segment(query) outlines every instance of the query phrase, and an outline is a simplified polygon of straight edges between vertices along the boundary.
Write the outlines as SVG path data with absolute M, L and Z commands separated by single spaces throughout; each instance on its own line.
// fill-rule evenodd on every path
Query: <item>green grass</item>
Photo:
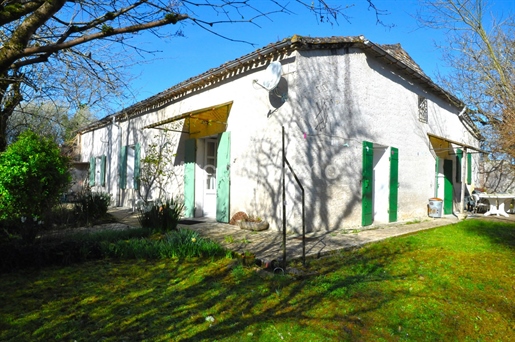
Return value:
M 330 257 L 311 261 L 307 270 L 315 274 L 296 279 L 286 276 L 265 276 L 251 268 L 243 268 L 234 260 L 224 258 L 146 260 L 105 260 L 85 263 L 74 267 L 44 268 L 39 271 L 22 271 L 2 275 L 0 279 L 0 340 L 5 341 L 100 341 L 324 341 L 511 341 L 515 335 L 515 225 L 468 219 L 456 224 L 389 240 L 352 251 L 337 253 Z

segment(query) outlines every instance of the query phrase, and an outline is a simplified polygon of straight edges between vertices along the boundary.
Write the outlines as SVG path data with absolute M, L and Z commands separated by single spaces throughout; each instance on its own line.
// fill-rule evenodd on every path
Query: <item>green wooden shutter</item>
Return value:
M 363 143 L 363 153 L 362 186 L 362 226 L 367 226 L 373 224 L 373 143 L 365 141 Z
M 119 182 L 119 186 L 122 190 L 126 188 L 127 178 L 127 146 L 123 146 L 121 149 L 120 153 L 119 168 L 119 178 L 120 176 Z
M 89 178 L 89 184 L 90 186 L 94 186 L 95 184 L 95 178 L 96 166 L 95 161 L 96 163 L 96 159 L 95 157 L 91 157 L 90 159 Z
M 391 147 L 390 166 L 390 182 L 389 205 L 389 222 L 397 222 L 398 198 L 398 165 L 399 161 L 398 150 L 399 149 Z
M 471 153 L 467 153 L 467 183 L 469 186 L 472 182 L 472 155 Z
M 463 152 L 461 149 L 457 149 L 456 156 L 456 183 L 461 183 L 462 169 L 462 164 Z
M 453 163 L 452 160 L 445 159 L 444 162 L 444 200 L 443 207 L 444 214 L 448 215 L 453 213 L 453 181 L 452 183 L 453 177 L 452 167 Z
M 100 179 L 100 184 L 103 188 L 105 185 L 105 179 L 106 161 L 106 156 L 104 155 L 101 156 Z
M 185 204 L 184 213 L 185 217 L 194 217 L 195 213 L 195 187 L 196 145 L 196 139 L 187 139 L 185 145 L 185 153 L 184 176 L 184 206 Z
M 136 144 L 134 147 L 135 150 L 134 155 L 134 175 L 133 186 L 135 190 L 139 190 L 140 166 L 140 144 Z
M 217 182 L 216 201 L 216 218 L 218 222 L 228 223 L 230 214 L 230 137 L 230 132 L 225 132 L 220 135 L 220 137 L 217 154 L 217 159 L 216 178 Z

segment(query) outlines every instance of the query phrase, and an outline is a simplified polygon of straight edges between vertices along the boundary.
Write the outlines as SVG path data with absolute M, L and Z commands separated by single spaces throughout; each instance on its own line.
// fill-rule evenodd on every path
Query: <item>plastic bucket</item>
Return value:
M 428 208 L 428 216 L 431 217 L 436 218 L 440 218 L 442 217 L 443 207 L 443 200 L 439 198 L 431 198 L 429 199 Z

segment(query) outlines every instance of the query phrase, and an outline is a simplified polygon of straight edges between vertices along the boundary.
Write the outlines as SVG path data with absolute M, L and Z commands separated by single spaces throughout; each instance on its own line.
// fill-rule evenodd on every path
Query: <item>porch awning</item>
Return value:
M 233 101 L 185 113 L 177 115 L 167 119 L 145 126 L 144 129 L 149 128 L 157 128 L 166 124 L 184 119 L 185 119 L 184 130 L 181 132 L 189 133 L 190 138 L 198 138 L 216 134 L 226 131 L 227 121 L 233 102 Z
M 450 155 L 454 155 L 454 150 L 452 145 L 455 145 L 464 148 L 468 150 L 472 150 L 483 153 L 486 153 L 486 151 L 474 146 L 439 136 L 435 135 L 431 133 L 427 133 L 428 136 L 434 151 L 437 156 L 441 158 L 446 158 Z

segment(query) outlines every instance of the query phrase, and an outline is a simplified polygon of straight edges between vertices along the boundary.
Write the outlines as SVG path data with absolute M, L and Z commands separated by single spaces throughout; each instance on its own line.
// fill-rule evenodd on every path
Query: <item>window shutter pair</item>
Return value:
M 100 184 L 95 184 L 96 172 L 96 159 L 98 158 L 92 157 L 90 159 L 89 182 L 89 185 L 92 186 L 96 185 L 105 186 L 105 175 L 106 161 L 106 157 L 107 156 L 103 155 L 100 158 Z
M 457 150 L 456 163 L 456 182 L 459 183 L 461 182 L 462 167 L 463 151 L 460 149 Z M 471 153 L 467 153 L 466 157 L 467 173 L 466 177 L 467 177 L 466 181 L 469 186 L 472 182 L 472 155 Z
M 120 180 L 119 187 L 122 189 L 126 189 L 127 185 L 127 149 L 133 147 L 127 146 L 122 146 L 120 153 L 120 161 L 119 165 L 120 169 L 119 170 Z M 134 155 L 134 164 L 133 185 L 136 190 L 139 188 L 140 166 L 140 144 L 136 144 L 134 147 L 135 152 Z

